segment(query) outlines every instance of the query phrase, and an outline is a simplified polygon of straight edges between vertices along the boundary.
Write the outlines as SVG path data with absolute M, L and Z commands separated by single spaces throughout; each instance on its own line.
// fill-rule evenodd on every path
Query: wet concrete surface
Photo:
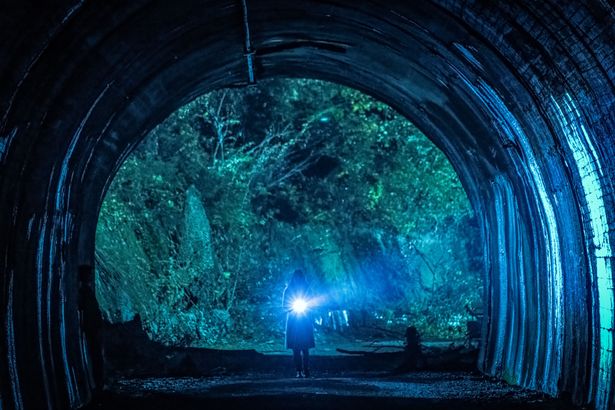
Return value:
M 576 409 L 572 405 L 562 400 L 550 398 L 541 394 L 487 379 L 477 373 L 461 371 L 453 372 L 422 371 L 397 376 L 387 372 L 337 373 L 316 374 L 308 379 L 297 379 L 283 376 L 278 373 L 252 373 L 206 377 L 121 378 L 111 383 L 99 403 L 88 407 L 102 409 L 133 409 L 138 408 L 161 409 L 232 409 L 247 408 L 270 409 L 426 409 L 553 409 Z

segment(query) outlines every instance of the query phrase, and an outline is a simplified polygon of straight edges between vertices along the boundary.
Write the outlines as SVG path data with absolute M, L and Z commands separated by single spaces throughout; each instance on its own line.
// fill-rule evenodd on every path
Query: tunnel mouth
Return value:
M 88 209 L 99 209 L 103 197 L 120 165 L 130 154 L 144 135 L 169 114 L 197 96 L 213 90 L 228 87 L 245 87 L 253 80 L 258 82 L 273 78 L 316 78 L 352 87 L 375 97 L 413 121 L 447 156 L 460 178 L 476 215 L 482 237 L 487 241 L 484 223 L 481 219 L 484 184 L 489 183 L 491 173 L 508 166 L 508 154 L 505 150 L 495 155 L 501 148 L 496 138 L 496 147 L 485 143 L 486 136 L 493 137 L 491 121 L 482 116 L 471 103 L 458 74 L 451 76 L 448 64 L 428 50 L 438 44 L 427 32 L 412 33 L 414 53 L 425 57 L 425 61 L 410 60 L 398 53 L 396 48 L 378 38 L 359 38 L 345 29 L 337 33 L 327 33 L 317 38 L 322 27 L 309 16 L 305 19 L 291 7 L 279 16 L 274 17 L 266 10 L 252 10 L 251 17 L 252 40 L 256 45 L 254 54 L 246 53 L 246 44 L 236 40 L 246 40 L 246 27 L 242 25 L 232 27 L 224 38 L 217 38 L 220 33 L 214 23 L 203 38 L 212 37 L 205 45 L 177 48 L 164 64 L 165 56 L 160 56 L 148 66 L 138 68 L 137 72 L 148 71 L 148 80 L 140 86 L 127 104 L 118 111 L 114 108 L 113 116 L 105 131 L 103 140 L 110 136 L 112 141 L 88 147 L 92 161 L 85 173 L 92 186 L 83 202 Z M 92 214 L 81 228 L 80 255 L 92 265 L 95 224 Z M 478 332 L 484 336 L 478 347 L 484 349 L 487 324 L 484 320 Z M 462 53 L 457 52 L 450 56 L 461 66 L 465 64 Z M 128 84 L 133 65 L 129 63 L 122 75 Z M 389 61 L 385 61 L 377 55 L 384 49 L 391 50 Z M 178 37 L 170 42 L 169 49 L 185 43 Z M 486 161 L 478 151 L 487 151 L 495 160 Z M 429 73 L 432 64 L 442 70 L 441 74 Z M 301 30 L 287 31 L 295 22 Z M 236 22 L 237 15 L 232 13 L 227 17 Z M 481 311 L 488 312 L 487 298 Z M 211 54 L 221 57 L 212 61 Z M 363 42 L 376 45 L 370 48 Z M 196 34 L 187 33 L 190 39 Z
M 251 350 L 271 355 L 285 354 L 285 324 L 291 317 L 282 305 L 283 289 L 294 269 L 304 269 L 310 282 L 307 314 L 314 329 L 316 343 L 311 355 L 368 354 L 388 356 L 391 368 L 402 365 L 409 327 L 417 331 L 425 352 L 422 368 L 475 369 L 483 314 L 483 273 L 479 230 L 461 183 L 444 155 L 415 126 L 386 105 L 358 91 L 332 83 L 306 79 L 273 78 L 248 87 L 215 90 L 178 109 L 149 133 L 118 170 L 103 202 L 97 228 L 96 263 L 97 299 L 107 323 L 107 368 L 111 373 L 122 374 L 121 366 L 151 376 L 154 368 L 164 368 L 158 376 L 195 372 L 194 367 L 159 363 L 165 349 L 189 355 L 194 349 Z M 210 371 L 200 358 L 200 374 Z
M 92 117 L 85 118 L 95 134 L 97 121 L 105 124 L 97 139 L 81 146 L 84 156 L 92 160 L 85 163 L 82 180 L 89 184 L 79 201 L 79 208 L 88 210 L 82 216 L 79 246 L 80 263 L 93 264 L 95 222 L 103 197 L 120 166 L 146 134 L 172 112 L 197 96 L 212 90 L 230 87 L 246 87 L 252 80 L 259 81 L 277 77 L 300 78 L 316 78 L 352 87 L 375 97 L 414 122 L 445 154 L 458 174 L 476 214 L 484 241 L 489 241 L 483 202 L 485 184 L 491 185 L 492 175 L 514 166 L 489 117 L 475 107 L 479 105 L 467 91 L 463 69 L 469 77 L 475 69 L 467 61 L 469 51 L 456 48 L 442 56 L 433 53 L 433 48 L 441 49 L 443 40 L 430 37 L 433 33 L 417 31 L 410 33 L 412 50 L 403 55 L 399 53 L 398 46 L 378 37 L 358 37 L 346 27 L 338 32 L 322 33 L 322 26 L 309 15 L 303 16 L 293 7 L 274 17 L 266 8 L 251 11 L 252 40 L 255 45 L 254 60 L 250 64 L 246 50 L 246 27 L 241 24 L 222 27 L 224 21 L 237 21 L 238 11 L 230 8 L 214 23 L 206 27 L 201 35 L 208 42 L 185 45 L 196 38 L 195 28 L 188 23 L 186 32 L 171 38 L 166 46 L 148 50 L 155 57 L 142 66 L 136 63 L 149 54 L 147 49 L 139 52 L 136 57 L 129 57 L 131 48 L 109 51 L 109 59 L 117 62 L 112 75 L 117 77 L 102 89 L 92 102 Z M 485 349 L 487 322 L 482 323 L 480 349 Z M 160 22 L 163 27 L 179 17 L 172 13 Z M 429 20 L 427 10 L 421 10 L 415 18 Z M 388 50 L 389 60 L 380 58 L 382 50 Z M 113 83 L 125 88 L 118 96 Z M 340 16 L 335 24 L 344 24 L 345 17 Z M 122 25 L 126 27 L 132 24 L 130 16 Z M 112 43 L 117 32 L 102 44 Z M 296 23 L 301 29 L 288 31 Z M 485 299 L 485 311 L 489 310 L 489 300 Z M 421 56 L 417 59 L 407 59 L 407 55 Z M 142 41 L 140 33 L 136 32 L 136 41 Z M 456 64 L 451 73 L 451 60 Z M 435 15 L 443 11 L 434 8 Z M 141 338 L 137 331 L 134 340 Z M 382 23 L 370 21 L 377 26 Z
M 478 220 L 485 265 L 485 317 L 480 344 L 479 369 L 488 375 L 553 395 L 569 391 L 577 402 L 595 402 L 600 409 L 612 402 L 612 237 L 612 190 L 608 177 L 612 147 L 603 142 L 609 138 L 612 77 L 600 59 L 611 61 L 608 51 L 593 49 L 589 37 L 605 39 L 613 33 L 599 24 L 576 31 L 583 21 L 598 21 L 599 1 L 577 11 L 551 4 L 514 3 L 491 7 L 453 2 L 425 2 L 418 5 L 392 4 L 386 10 L 374 3 L 299 1 L 282 5 L 275 1 L 211 3 L 206 7 L 191 0 L 182 1 L 179 6 L 145 1 L 123 6 L 80 3 L 61 18 L 54 13 L 54 27 L 32 53 L 7 73 L 13 86 L 2 122 L 5 135 L 1 156 L 5 170 L 0 194 L 8 211 L 1 221 L 14 244 L 2 237 L 7 274 L 2 283 L 6 298 L 6 341 L 2 348 L 8 359 L 2 376 L 13 383 L 3 391 L 16 408 L 31 402 L 33 407 L 76 407 L 88 401 L 94 386 L 90 377 L 92 347 L 85 341 L 77 269 L 95 265 L 95 231 L 102 200 L 116 172 L 146 133 L 181 106 L 206 92 L 227 87 L 240 87 L 274 77 L 311 77 L 350 86 L 381 100 L 412 121 L 444 152 L 457 172 Z M 33 351 L 37 360 L 24 359 Z

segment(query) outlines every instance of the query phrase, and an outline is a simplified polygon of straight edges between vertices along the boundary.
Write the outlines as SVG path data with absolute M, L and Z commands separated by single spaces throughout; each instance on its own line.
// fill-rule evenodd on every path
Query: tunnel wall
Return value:
M 438 0 L 420 2 L 295 1 L 290 4 L 264 0 L 247 1 L 247 21 L 239 1 L 136 1 L 130 2 L 4 2 L 0 14 L 0 162 L 1 341 L 0 354 L 0 408 L 74 408 L 89 400 L 92 385 L 88 355 L 77 310 L 77 265 L 92 263 L 98 210 L 107 187 L 120 164 L 149 129 L 190 99 L 213 88 L 245 85 L 249 77 L 246 52 L 254 51 L 255 79 L 273 76 L 306 76 L 339 82 L 373 94 L 406 115 L 445 152 L 459 175 L 481 223 L 485 258 L 486 300 L 480 367 L 485 373 L 525 387 L 570 396 L 575 402 L 601 409 L 613 408 L 613 241 L 615 237 L 615 114 L 615 8 L 606 1 L 536 1 L 497 2 Z M 250 34 L 250 50 L 246 50 L 246 20 Z

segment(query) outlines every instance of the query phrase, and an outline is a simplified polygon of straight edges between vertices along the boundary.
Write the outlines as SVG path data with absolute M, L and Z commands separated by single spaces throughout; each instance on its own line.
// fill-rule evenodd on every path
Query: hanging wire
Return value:
M 244 54 L 246 58 L 246 61 L 248 73 L 248 84 L 255 84 L 254 61 L 254 51 L 252 48 L 250 30 L 248 18 L 248 11 L 247 0 L 241 0 L 242 13 L 244 32 Z

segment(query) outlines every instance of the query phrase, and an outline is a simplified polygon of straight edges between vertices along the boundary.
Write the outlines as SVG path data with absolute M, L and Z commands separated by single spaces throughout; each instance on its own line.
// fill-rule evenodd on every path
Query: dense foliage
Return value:
M 245 89 L 228 89 L 212 92 L 179 109 L 149 134 L 118 171 L 101 209 L 97 235 L 98 297 L 107 319 L 118 322 L 140 314 L 149 336 L 167 343 L 200 346 L 257 346 L 282 344 L 284 315 L 280 308 L 282 291 L 291 272 L 299 266 L 308 273 L 314 292 L 324 296 L 318 312 L 322 329 L 346 325 L 398 329 L 412 323 L 427 337 L 449 338 L 462 336 L 468 316 L 464 306 L 480 306 L 481 286 L 477 232 L 469 204 L 456 175 L 444 155 L 409 122 L 387 106 L 355 90 L 322 81 L 275 79 Z

